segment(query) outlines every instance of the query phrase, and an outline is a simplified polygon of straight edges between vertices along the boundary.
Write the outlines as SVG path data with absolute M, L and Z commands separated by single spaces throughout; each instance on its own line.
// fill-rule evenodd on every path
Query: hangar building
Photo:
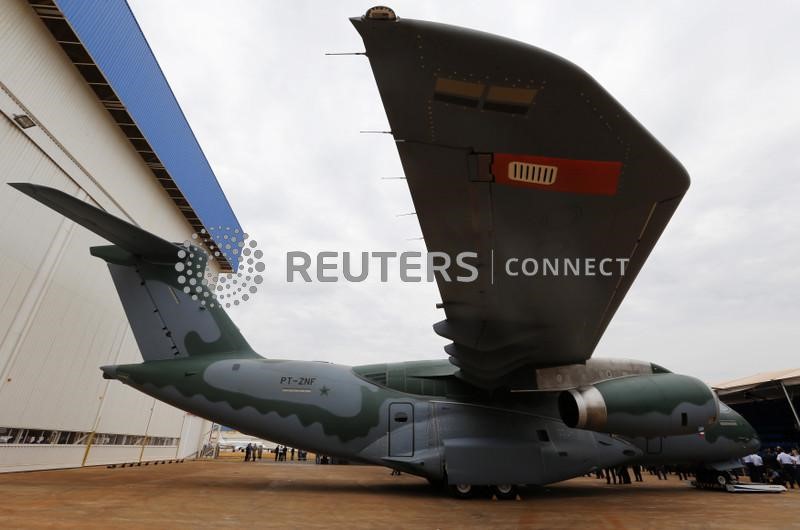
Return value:
M 800 393 L 800 369 L 787 369 L 757 374 L 721 383 L 713 386 L 720 399 L 743 416 L 758 433 L 762 443 L 762 448 L 780 446 L 785 448 L 800 447 L 800 402 L 797 397 Z
M 17 180 L 56 187 L 172 241 L 186 241 L 193 233 L 214 225 L 239 228 L 238 222 L 125 0 L 4 0 L 0 8 L 0 213 L 0 472 L 192 457 L 209 433 L 209 423 L 114 382 L 103 380 L 98 366 L 139 362 L 141 357 L 104 262 L 89 255 L 89 247 L 108 243 L 4 184 Z

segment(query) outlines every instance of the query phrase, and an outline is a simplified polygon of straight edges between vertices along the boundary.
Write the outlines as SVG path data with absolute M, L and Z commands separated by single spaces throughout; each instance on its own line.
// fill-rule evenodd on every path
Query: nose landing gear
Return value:
M 699 489 L 712 489 L 725 490 L 727 485 L 736 483 L 737 482 L 734 476 L 729 471 L 719 471 L 711 469 L 698 469 L 696 473 L 696 479 L 692 484 Z
M 696 474 L 696 480 L 691 483 L 699 489 L 713 489 L 725 491 L 733 493 L 781 493 L 787 491 L 784 486 L 772 484 L 754 483 L 740 483 L 735 476 L 728 471 L 720 471 L 709 469 L 701 469 Z

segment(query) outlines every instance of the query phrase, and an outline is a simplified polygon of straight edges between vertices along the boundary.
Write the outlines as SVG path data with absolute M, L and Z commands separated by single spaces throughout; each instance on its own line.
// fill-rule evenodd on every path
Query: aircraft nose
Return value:
M 739 432 L 737 438 L 742 441 L 751 454 L 757 451 L 760 447 L 761 443 L 756 430 L 752 426 L 745 418 L 735 411 L 731 411 L 732 413 L 738 421 L 739 427 Z
M 742 423 L 746 430 L 745 436 L 749 439 L 746 444 L 748 448 L 751 452 L 751 454 L 757 452 L 761 445 L 760 439 L 758 436 L 757 432 L 747 420 L 740 416 Z

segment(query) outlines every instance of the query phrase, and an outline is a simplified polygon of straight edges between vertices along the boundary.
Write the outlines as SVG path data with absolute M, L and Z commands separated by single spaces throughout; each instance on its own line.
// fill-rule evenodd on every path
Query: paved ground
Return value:
M 646 474 L 644 484 L 611 487 L 596 479 L 580 478 L 539 490 L 524 490 L 520 501 L 492 501 L 488 499 L 456 500 L 435 492 L 423 480 L 409 476 L 392 477 L 388 469 L 360 466 L 318 466 L 314 464 L 216 461 L 117 469 L 96 468 L 11 474 L 0 477 L 0 522 L 3 528 L 193 528 L 211 526 L 222 528 L 331 528 L 574 528 L 800 528 L 800 489 L 777 495 L 734 494 L 695 490 L 671 476 L 669 481 L 658 481 Z

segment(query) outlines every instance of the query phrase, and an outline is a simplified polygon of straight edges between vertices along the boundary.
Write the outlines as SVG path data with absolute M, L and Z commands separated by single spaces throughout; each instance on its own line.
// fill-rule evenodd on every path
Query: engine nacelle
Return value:
M 563 391 L 559 396 L 559 410 L 562 420 L 569 427 L 634 437 L 644 436 L 649 437 L 689 434 L 716 423 L 719 416 L 719 402 L 712 390 L 704 382 L 692 377 L 669 373 L 631 376 L 603 381 L 591 385 Z

